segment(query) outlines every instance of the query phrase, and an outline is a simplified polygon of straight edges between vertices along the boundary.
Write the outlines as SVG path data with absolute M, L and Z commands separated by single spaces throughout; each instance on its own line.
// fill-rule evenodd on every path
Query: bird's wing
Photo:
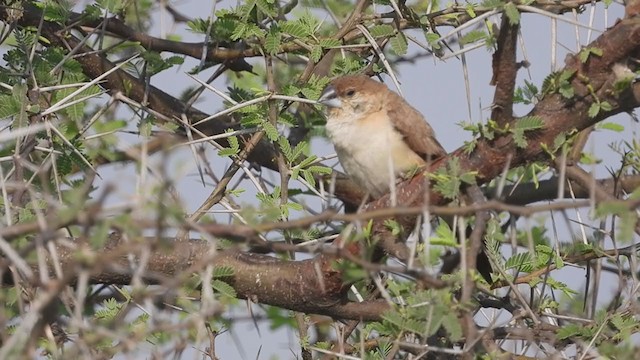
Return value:
M 435 159 L 446 155 L 446 152 L 442 146 L 435 137 L 435 133 L 431 127 L 425 120 L 421 113 L 412 107 L 403 99 L 398 95 L 390 91 L 390 95 L 386 100 L 386 105 L 388 115 L 395 129 L 403 136 L 404 140 L 411 149 L 426 160 Z

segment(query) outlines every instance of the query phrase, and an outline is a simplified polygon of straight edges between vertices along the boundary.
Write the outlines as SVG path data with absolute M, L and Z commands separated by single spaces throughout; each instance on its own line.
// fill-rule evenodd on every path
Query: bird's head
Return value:
M 327 111 L 329 116 L 344 114 L 364 115 L 378 111 L 382 108 L 384 95 L 388 90 L 386 86 L 363 75 L 354 75 L 341 77 L 331 82 L 323 91 L 318 101 L 320 103 L 327 106 Z

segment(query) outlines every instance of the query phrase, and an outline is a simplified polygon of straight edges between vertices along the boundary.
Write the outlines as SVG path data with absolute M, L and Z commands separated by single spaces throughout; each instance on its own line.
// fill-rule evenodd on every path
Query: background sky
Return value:
M 489 85 L 491 77 L 491 52 L 483 47 L 466 54 L 468 82 L 460 59 L 453 58 L 445 61 L 428 57 L 419 58 L 414 64 L 404 63 L 395 68 L 406 100 L 423 113 L 435 130 L 439 140 L 448 151 L 454 151 L 472 136 L 460 128 L 459 123 L 464 121 L 483 122 L 489 117 L 494 88 Z M 531 67 L 519 72 L 518 85 L 523 85 L 525 79 L 540 87 L 544 78 L 552 71 L 560 69 L 567 53 L 572 53 L 601 34 L 558 21 L 557 26 L 558 37 L 556 63 L 552 62 L 552 21 L 543 15 L 523 14 L 522 19 L 522 37 L 519 42 L 518 60 L 527 59 Z M 217 353 L 223 359 L 294 358 L 299 354 L 296 335 L 284 330 L 272 331 L 268 328 L 268 322 L 260 322 L 260 332 L 256 331 L 253 322 L 244 311 L 237 309 L 231 313 L 246 320 L 238 322 L 232 330 L 217 337 Z M 191 153 L 186 148 L 172 153 L 169 167 L 177 185 L 177 191 L 186 209 L 193 212 L 213 188 L 212 184 L 202 185 Z M 624 125 L 627 131 L 620 133 L 602 130 L 592 137 L 585 150 L 595 150 L 608 166 L 618 166 L 617 156 L 607 148 L 610 143 L 637 136 L 638 126 L 628 115 L 620 115 L 610 120 Z M 135 168 L 116 165 L 100 169 L 103 183 L 116 181 L 119 185 L 117 196 L 112 198 L 112 204 L 129 201 L 133 198 L 145 199 L 144 187 L 126 186 L 138 183 Z M 183 66 L 170 69 L 153 78 L 152 84 L 175 96 L 179 96 L 186 86 L 198 85 L 185 75 L 199 61 L 187 58 Z M 614 3 L 608 11 L 599 3 L 594 9 L 587 7 L 585 13 L 576 17 L 570 13 L 563 17 L 586 24 L 593 17 L 592 27 L 602 30 L 623 15 L 623 7 Z M 170 15 L 157 11 L 155 15 L 155 25 L 149 34 L 156 36 L 179 34 L 184 41 L 202 41 L 201 36 L 186 31 L 183 24 L 173 24 Z M 206 17 L 211 11 L 212 2 L 184 1 L 173 4 L 177 10 L 189 17 Z M 557 273 L 560 279 L 569 282 L 578 290 L 584 285 L 584 270 L 569 268 Z M 222 108 L 221 98 L 207 92 L 195 106 L 208 113 L 214 113 Z M 330 155 L 335 151 L 325 139 L 314 139 L 313 152 L 319 156 Z M 561 231 L 560 238 L 570 240 L 579 229 L 575 226 Z M 137 136 L 123 136 L 123 147 L 141 141 Z M 608 177 L 608 172 L 603 164 L 593 169 L 598 177 Z M 238 202 L 255 203 L 254 191 L 249 191 Z M 225 167 L 228 163 L 214 156 L 210 159 L 215 167 Z M 235 6 L 235 2 L 224 1 L 216 5 L 217 10 Z M 525 115 L 531 107 L 518 105 L 515 115 Z M 225 79 L 220 79 L 212 84 L 220 90 L 226 90 Z M 213 72 L 209 70 L 196 76 L 204 81 Z M 425 51 L 410 43 L 410 54 Z M 327 161 L 327 165 L 337 165 L 337 159 Z M 492 17 L 492 22 L 500 24 L 500 17 Z M 603 288 L 603 293 L 610 294 L 612 288 Z M 446 34 L 451 28 L 442 28 L 441 33 Z M 260 314 L 258 307 L 254 305 L 254 313 Z M 588 216 L 588 211 L 581 211 L 583 217 Z M 275 66 L 287 66 L 278 62 Z M 387 76 L 387 84 L 393 88 Z M 453 44 L 454 51 L 459 45 Z M 194 358 L 199 352 L 193 351 Z M 271 174 L 273 180 L 279 179 Z M 421 40 L 421 34 L 415 34 Z

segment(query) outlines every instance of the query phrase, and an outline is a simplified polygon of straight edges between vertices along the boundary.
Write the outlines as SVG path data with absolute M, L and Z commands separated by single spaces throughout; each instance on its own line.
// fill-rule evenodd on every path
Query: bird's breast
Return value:
M 424 160 L 409 148 L 399 133 L 394 128 L 384 111 L 355 118 L 344 116 L 331 116 L 327 122 L 327 132 L 336 149 L 341 165 L 353 181 L 376 197 L 388 192 L 393 179 L 402 173 L 415 167 L 424 164 Z

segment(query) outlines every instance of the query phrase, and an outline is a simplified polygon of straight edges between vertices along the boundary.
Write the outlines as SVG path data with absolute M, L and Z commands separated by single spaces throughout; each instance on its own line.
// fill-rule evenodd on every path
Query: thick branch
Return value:
M 492 108 L 491 118 L 495 121 L 502 127 L 511 122 L 513 114 L 513 97 L 518 67 L 516 60 L 516 46 L 519 28 L 519 24 L 511 25 L 508 15 L 502 14 L 502 22 L 498 39 L 498 47 L 493 56 L 493 76 L 491 84 L 496 86 Z
M 210 265 L 216 267 L 229 267 L 233 269 L 233 276 L 221 279 L 234 287 L 239 297 L 257 303 L 267 304 L 301 312 L 321 314 L 346 319 L 379 320 L 382 313 L 389 308 L 385 302 L 374 301 L 359 303 L 351 303 L 346 298 L 347 287 L 343 284 L 340 273 L 332 267 L 334 258 L 324 255 L 320 255 L 312 259 L 299 261 L 286 261 L 269 256 L 252 254 L 235 250 L 218 250 L 209 242 L 198 240 L 176 241 L 172 239 L 160 239 L 161 244 L 157 244 L 158 238 L 146 238 L 122 240 L 120 236 L 112 234 L 97 257 L 87 260 L 87 256 L 79 256 L 79 251 L 89 245 L 75 238 L 75 247 L 56 246 L 59 258 L 59 264 L 62 269 L 68 269 L 65 280 L 71 283 L 76 281 L 77 269 L 84 268 L 91 272 L 90 282 L 100 284 L 130 284 L 134 271 L 131 267 L 131 255 L 140 256 L 140 251 L 145 247 L 152 246 L 156 247 L 146 266 L 145 272 L 145 282 L 152 284 L 161 284 L 168 289 L 176 288 L 188 280 L 193 273 L 201 270 Z

